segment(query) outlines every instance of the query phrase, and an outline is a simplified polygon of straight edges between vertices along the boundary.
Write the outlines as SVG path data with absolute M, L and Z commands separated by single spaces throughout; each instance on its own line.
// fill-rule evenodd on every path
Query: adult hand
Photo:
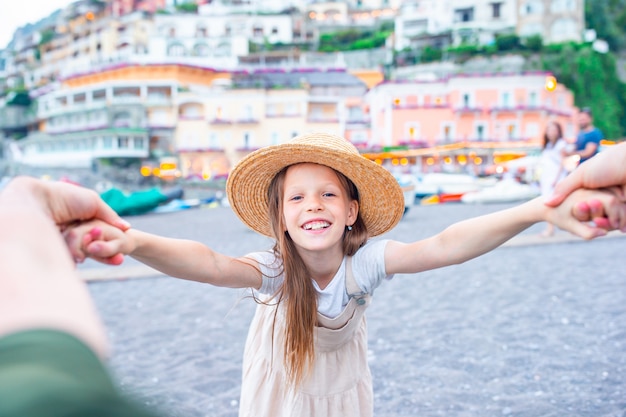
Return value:
M 95 191 L 65 182 L 49 182 L 29 177 L 17 177 L 8 183 L 1 194 L 3 202 L 26 203 L 34 204 L 39 207 L 62 229 L 74 222 L 95 219 L 99 219 L 122 230 L 127 230 L 131 225 L 118 216 L 112 208 L 105 203 Z
M 611 187 L 611 191 L 614 192 L 621 201 L 626 201 L 626 142 L 613 146 L 601 152 L 592 158 L 583 163 L 557 185 L 554 192 L 553 196 L 546 201 L 547 206 L 555 207 L 562 203 L 565 198 L 575 190 L 581 188 L 593 189 Z

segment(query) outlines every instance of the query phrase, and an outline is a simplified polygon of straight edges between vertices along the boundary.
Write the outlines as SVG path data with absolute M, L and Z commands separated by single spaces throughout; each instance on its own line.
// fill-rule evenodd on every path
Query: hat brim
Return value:
M 397 181 L 389 171 L 357 153 L 352 153 L 315 144 L 288 143 L 261 148 L 251 153 L 242 159 L 231 172 L 227 181 L 227 194 L 231 207 L 238 217 L 250 228 L 266 236 L 273 236 L 268 215 L 268 190 L 271 182 L 277 173 L 287 166 L 300 163 L 315 163 L 327 166 L 343 174 L 355 184 L 359 193 L 360 214 L 368 230 L 368 236 L 376 236 L 391 230 L 400 220 L 404 212 L 404 199 L 402 190 Z

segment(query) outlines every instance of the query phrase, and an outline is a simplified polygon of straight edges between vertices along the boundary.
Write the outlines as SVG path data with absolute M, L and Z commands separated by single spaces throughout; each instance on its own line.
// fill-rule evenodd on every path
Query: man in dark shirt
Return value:
M 578 119 L 580 131 L 577 137 L 576 145 L 576 149 L 565 154 L 568 156 L 576 155 L 580 157 L 579 164 L 584 162 L 598 153 L 601 140 L 604 138 L 602 133 L 598 128 L 593 125 L 593 119 L 592 112 L 590 108 L 585 107 L 579 112 Z

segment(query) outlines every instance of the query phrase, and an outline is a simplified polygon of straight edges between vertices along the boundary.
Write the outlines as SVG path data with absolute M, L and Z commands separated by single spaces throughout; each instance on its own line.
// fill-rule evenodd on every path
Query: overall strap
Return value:
M 354 298 L 358 305 L 362 305 L 366 304 L 369 298 L 369 294 L 362 291 L 357 284 L 353 274 L 352 265 L 352 257 L 348 256 L 346 259 L 346 288 L 349 298 Z

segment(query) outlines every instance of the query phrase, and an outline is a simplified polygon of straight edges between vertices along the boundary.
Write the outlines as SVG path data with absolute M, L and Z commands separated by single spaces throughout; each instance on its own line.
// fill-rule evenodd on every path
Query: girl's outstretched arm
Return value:
M 66 241 L 73 257 L 80 261 L 81 257 L 88 256 L 106 264 L 120 264 L 123 255 L 127 255 L 165 274 L 173 277 L 207 283 L 218 286 L 238 288 L 260 288 L 262 280 L 258 265 L 253 260 L 246 258 L 235 258 L 217 253 L 201 243 L 189 240 L 164 237 L 131 229 L 124 232 L 103 222 L 95 221 L 73 227 L 65 233 Z
M 207 283 L 218 286 L 236 288 L 260 288 L 262 281 L 262 275 L 256 262 L 247 258 L 236 258 L 217 253 L 202 243 L 190 240 L 169 238 L 147 233 L 134 229 L 130 229 L 126 232 L 132 242 L 132 250 L 126 253 L 139 261 L 172 277 Z
M 493 250 L 514 236 L 536 223 L 542 221 L 549 221 L 559 227 L 588 240 L 606 234 L 606 230 L 577 220 L 573 215 L 577 204 L 594 199 L 603 203 L 604 211 L 620 218 L 622 222 L 626 221 L 626 206 L 613 194 L 602 191 L 578 190 L 573 193 L 557 208 L 548 208 L 540 197 L 517 206 L 504 210 L 459 222 L 450 226 L 435 236 L 408 244 L 394 241 L 388 243 L 385 254 L 387 274 L 402 273 L 414 273 L 450 265 L 462 263 Z

